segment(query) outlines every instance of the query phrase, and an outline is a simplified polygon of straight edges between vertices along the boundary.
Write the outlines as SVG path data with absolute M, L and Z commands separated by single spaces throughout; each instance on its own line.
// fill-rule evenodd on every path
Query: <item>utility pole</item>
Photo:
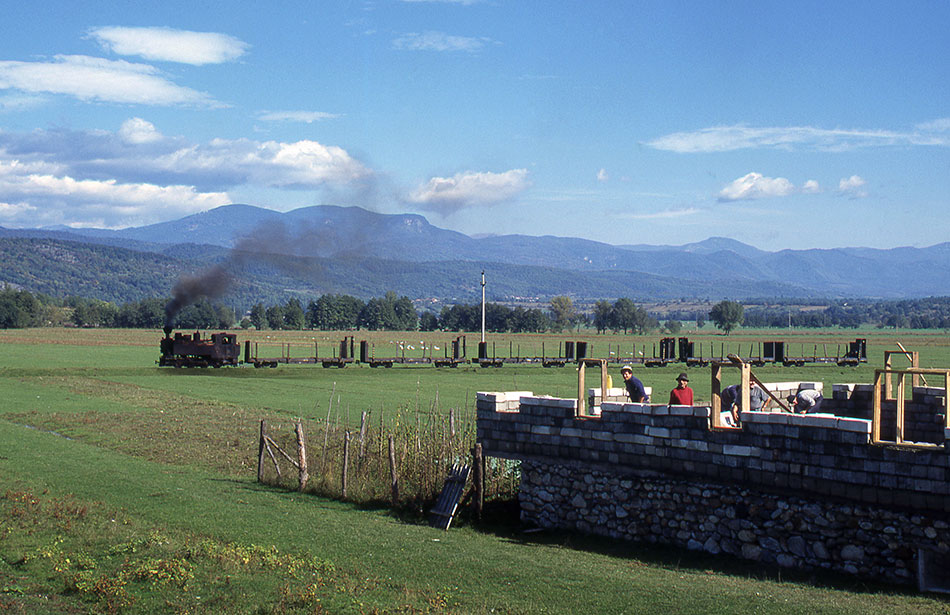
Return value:
M 481 273 L 481 288 L 482 292 L 481 303 L 481 342 L 485 343 L 486 315 L 485 292 L 486 281 L 484 269 Z

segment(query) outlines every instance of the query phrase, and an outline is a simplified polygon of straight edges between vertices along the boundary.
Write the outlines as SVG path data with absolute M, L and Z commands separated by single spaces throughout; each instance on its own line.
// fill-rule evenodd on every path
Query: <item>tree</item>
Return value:
M 267 325 L 270 329 L 278 330 L 283 328 L 284 322 L 283 308 L 279 305 L 274 305 L 267 308 L 265 312 L 265 317 Z
M 215 328 L 224 329 L 230 329 L 236 321 L 236 315 L 234 309 L 228 306 L 222 305 L 215 306 L 216 324 Z
M 677 335 L 681 331 L 682 327 L 682 323 L 678 320 L 671 319 L 664 322 L 664 326 L 667 332 L 672 335 Z
M 291 298 L 283 308 L 283 328 L 290 330 L 300 330 L 304 328 L 305 322 L 305 315 L 299 300 L 296 298 Z
M 610 326 L 610 315 L 612 307 L 610 303 L 605 300 L 598 300 L 593 307 L 593 323 L 595 328 L 598 333 L 606 333 L 607 328 Z
M 411 301 L 407 296 L 403 296 L 397 299 L 395 293 L 391 291 L 386 294 L 386 301 L 392 303 L 395 320 L 393 330 L 412 331 L 417 330 L 418 319 L 418 315 Z
M 510 330 L 511 326 L 510 320 L 512 311 L 505 306 L 495 303 L 486 303 L 486 329 L 491 332 L 502 333 Z
M 0 293 L 0 328 L 19 328 L 28 327 L 36 323 L 39 312 L 40 304 L 32 294 L 26 291 L 17 291 L 7 285 Z
M 419 321 L 419 329 L 422 331 L 434 331 L 438 330 L 438 324 L 439 326 L 438 318 L 434 313 L 426 311 L 421 314 Z
M 213 329 L 219 327 L 219 317 L 215 309 L 207 298 L 201 298 L 196 302 L 183 308 L 179 313 L 177 317 L 178 326 L 183 329 Z
M 696 324 L 698 329 L 700 329 L 704 327 L 706 321 L 705 320 L 704 316 L 701 314 L 696 317 Z
M 311 301 L 307 310 L 307 321 L 310 327 L 322 330 L 349 330 L 357 327 L 360 313 L 365 306 L 361 300 L 348 295 L 332 295 L 328 294 L 322 296 L 316 301 Z
M 612 306 L 609 319 L 611 328 L 615 329 L 622 329 L 625 334 L 629 331 L 635 334 L 641 334 L 657 327 L 659 323 L 656 319 L 649 315 L 642 307 L 638 306 L 629 298 L 620 298 Z
M 570 328 L 573 323 L 577 313 L 571 298 L 567 296 L 555 296 L 550 301 L 550 307 L 554 323 L 553 323 L 555 330 L 560 331 L 566 328 Z
M 266 325 L 266 307 L 261 303 L 256 303 L 251 309 L 249 316 L 250 321 L 256 330 L 263 330 Z
M 443 306 L 439 318 L 442 329 L 448 331 L 475 331 L 480 330 L 480 306 L 472 305 L 457 304 L 450 307 Z
M 724 331 L 727 335 L 736 327 L 742 324 L 744 308 L 740 303 L 732 301 L 725 300 L 715 304 L 709 313 L 710 320 L 720 329 Z
M 94 299 L 79 299 L 75 305 L 72 317 L 73 321 L 77 326 L 84 327 L 111 327 L 115 325 L 119 315 L 119 310 L 114 304 Z

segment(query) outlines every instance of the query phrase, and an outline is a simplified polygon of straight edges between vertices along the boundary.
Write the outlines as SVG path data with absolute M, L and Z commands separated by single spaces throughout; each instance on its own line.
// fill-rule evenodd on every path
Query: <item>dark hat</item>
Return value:
M 680 373 L 678 377 L 675 379 L 678 381 L 684 381 L 688 382 L 689 380 L 688 375 L 684 372 L 685 373 Z
M 790 402 L 794 402 L 796 399 L 796 395 L 790 395 L 787 397 L 787 401 Z

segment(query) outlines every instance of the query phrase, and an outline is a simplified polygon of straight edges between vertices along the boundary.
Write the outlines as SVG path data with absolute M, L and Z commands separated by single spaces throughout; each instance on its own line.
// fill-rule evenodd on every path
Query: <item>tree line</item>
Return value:
M 831 301 L 805 309 L 790 303 L 768 305 L 721 301 L 708 310 L 668 313 L 664 323 L 628 298 L 596 301 L 588 313 L 576 308 L 570 296 L 553 297 L 545 307 L 508 307 L 499 303 L 486 303 L 485 329 L 495 333 L 541 333 L 591 327 L 600 333 L 642 334 L 657 330 L 676 335 L 684 322 L 694 321 L 701 329 L 707 319 L 727 333 L 739 326 L 759 328 L 877 326 L 883 328 L 950 329 L 950 297 L 892 301 Z M 255 303 L 246 315 L 237 315 L 232 307 L 202 299 L 180 310 L 174 325 L 182 329 L 224 329 L 236 327 L 263 329 L 477 331 L 481 329 L 481 304 L 458 304 L 442 307 L 438 314 L 427 310 L 417 311 L 411 300 L 392 291 L 367 301 L 348 295 L 325 294 L 305 305 L 297 298 L 275 304 Z M 120 304 L 80 297 L 57 298 L 4 285 L 0 292 L 0 328 L 53 326 L 162 328 L 169 298 L 151 298 Z

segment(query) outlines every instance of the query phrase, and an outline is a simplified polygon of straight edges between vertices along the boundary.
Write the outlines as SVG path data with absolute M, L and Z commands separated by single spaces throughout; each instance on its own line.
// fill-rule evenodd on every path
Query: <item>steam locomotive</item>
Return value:
M 219 367 L 227 365 L 234 366 L 238 364 L 240 353 L 240 348 L 235 334 L 221 333 L 211 334 L 209 339 L 202 339 L 200 332 L 196 331 L 193 335 L 177 333 L 172 337 L 172 327 L 164 327 L 165 336 L 160 343 L 161 354 L 159 361 L 159 366 L 188 367 Z

